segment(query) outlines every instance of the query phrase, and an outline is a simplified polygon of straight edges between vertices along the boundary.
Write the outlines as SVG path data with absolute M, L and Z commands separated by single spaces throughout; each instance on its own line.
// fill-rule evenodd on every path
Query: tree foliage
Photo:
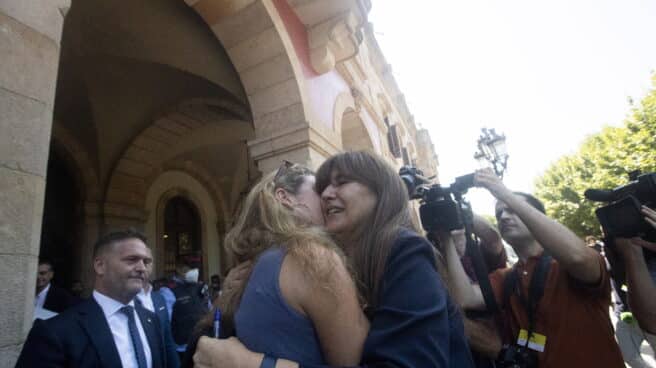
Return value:
M 565 225 L 581 236 L 592 235 L 600 235 L 599 225 L 594 213 L 599 204 L 586 200 L 583 195 L 584 191 L 589 188 L 610 189 L 628 182 L 628 172 L 639 169 L 644 173 L 656 171 L 656 72 L 652 77 L 652 89 L 638 105 L 633 105 L 622 127 L 605 127 L 598 133 L 587 138 L 576 153 L 562 157 L 548 168 L 544 174 L 536 180 L 536 194 L 544 203 L 549 215 Z

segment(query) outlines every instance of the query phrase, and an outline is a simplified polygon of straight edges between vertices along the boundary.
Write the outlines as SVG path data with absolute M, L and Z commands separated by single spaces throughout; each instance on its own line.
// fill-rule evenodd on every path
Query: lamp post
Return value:
M 506 149 L 506 138 L 504 134 L 498 135 L 494 129 L 481 128 L 481 133 L 482 132 L 477 142 L 478 151 L 475 153 L 474 158 L 480 163 L 482 168 L 484 164 L 486 167 L 488 163 L 492 165 L 492 167 L 497 175 L 502 178 L 507 166 L 507 161 L 509 156 Z

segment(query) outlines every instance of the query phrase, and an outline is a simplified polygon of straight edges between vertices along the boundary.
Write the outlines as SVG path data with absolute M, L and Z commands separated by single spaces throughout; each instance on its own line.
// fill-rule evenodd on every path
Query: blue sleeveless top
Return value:
M 241 299 L 239 307 L 235 315 L 236 334 L 249 350 L 263 353 L 278 358 L 290 359 L 303 365 L 310 364 L 326 364 L 322 354 L 320 344 L 313 324 L 310 319 L 303 315 L 287 304 L 281 293 L 279 282 L 279 276 L 285 253 L 281 248 L 271 248 L 262 253 L 254 267 Z

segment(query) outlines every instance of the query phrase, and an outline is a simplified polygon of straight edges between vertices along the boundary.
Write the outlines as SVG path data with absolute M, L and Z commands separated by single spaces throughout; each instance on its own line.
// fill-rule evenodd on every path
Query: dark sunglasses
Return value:
M 274 182 L 276 181 L 282 176 L 291 168 L 295 165 L 295 164 L 287 160 L 282 160 L 282 162 L 275 175 L 273 180 Z

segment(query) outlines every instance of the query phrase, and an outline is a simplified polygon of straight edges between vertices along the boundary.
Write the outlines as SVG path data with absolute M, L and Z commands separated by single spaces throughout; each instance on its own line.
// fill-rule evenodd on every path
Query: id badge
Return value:
M 528 331 L 521 328 L 518 337 L 517 344 L 521 346 L 527 346 L 529 349 L 540 352 L 544 352 L 547 338 L 546 336 L 538 333 L 532 333 L 529 339 L 528 335 Z
M 524 329 L 520 329 L 519 334 L 517 340 L 517 345 L 522 346 L 526 346 L 528 341 L 528 331 Z

